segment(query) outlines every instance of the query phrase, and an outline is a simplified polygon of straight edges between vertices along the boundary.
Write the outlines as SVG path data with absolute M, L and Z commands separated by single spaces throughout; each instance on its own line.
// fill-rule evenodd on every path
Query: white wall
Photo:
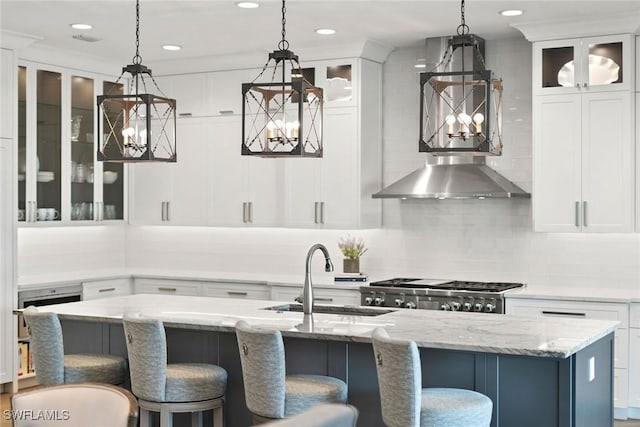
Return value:
M 385 277 L 400 275 L 465 279 L 523 281 L 533 284 L 579 285 L 636 288 L 640 280 L 640 237 L 636 234 L 549 234 L 532 232 L 530 200 L 463 200 L 384 201 L 384 228 L 377 230 L 355 230 L 350 233 L 365 238 L 369 251 L 361 260 L 361 269 L 373 275 Z M 304 274 L 304 258 L 310 245 L 319 241 L 327 245 L 339 270 L 341 257 L 336 242 L 346 231 L 275 229 L 244 229 L 189 227 L 146 227 L 127 227 L 125 234 L 108 235 L 104 227 L 83 227 L 75 229 L 22 229 L 19 236 L 20 274 L 33 270 L 57 270 L 104 261 L 105 249 L 119 252 L 107 256 L 106 263 L 132 267 L 185 270 L 291 274 Z M 487 161 L 490 165 L 526 190 L 531 190 L 531 45 L 523 39 L 487 42 L 487 66 L 504 79 L 504 155 Z M 426 154 L 417 153 L 419 92 L 418 73 L 412 65 L 419 56 L 419 48 L 406 48 L 393 51 L 384 67 L 384 139 L 383 176 L 385 186 L 422 165 Z M 79 242 L 93 243 L 92 251 L 79 250 Z M 126 257 L 118 250 L 122 239 L 126 240 Z M 52 260 L 51 251 L 57 251 L 62 257 L 59 263 Z M 84 257 L 88 263 L 78 264 L 78 257 Z M 320 260 L 313 267 L 321 272 Z

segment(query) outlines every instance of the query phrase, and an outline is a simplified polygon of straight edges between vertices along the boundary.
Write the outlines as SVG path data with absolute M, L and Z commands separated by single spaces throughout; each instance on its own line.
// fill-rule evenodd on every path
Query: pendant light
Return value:
M 448 38 L 445 52 L 440 63 L 430 72 L 421 73 L 420 78 L 421 92 L 420 119 L 421 123 L 419 147 L 419 152 L 428 152 L 434 155 L 464 155 L 477 156 L 500 155 L 502 151 L 502 81 L 493 77 L 493 72 L 485 69 L 484 56 L 484 39 L 469 33 L 469 28 L 465 21 L 465 0 L 461 1 L 461 23 L 457 28 L 457 34 Z
M 242 155 L 269 157 L 322 157 L 323 90 L 315 86 L 306 78 L 298 60 L 298 56 L 289 50 L 289 43 L 286 39 L 286 4 L 282 0 L 282 38 L 278 45 L 278 49 L 270 53 L 267 61 L 262 70 L 252 82 L 242 84 L 243 103 L 242 116 L 243 127 L 242 138 Z M 263 75 L 271 76 L 271 81 L 264 83 L 256 83 Z
M 98 145 L 97 160 L 108 162 L 144 162 L 153 161 L 176 162 L 176 101 L 165 96 L 159 88 L 152 76 L 152 71 L 142 64 L 142 59 L 139 53 L 139 35 L 140 11 L 139 0 L 136 0 L 136 52 L 132 63 L 124 67 L 120 76 L 107 94 L 97 96 L 98 116 Z M 129 87 L 126 94 L 118 90 L 120 81 L 126 73 L 130 74 Z M 151 81 L 161 96 L 150 94 L 146 86 Z

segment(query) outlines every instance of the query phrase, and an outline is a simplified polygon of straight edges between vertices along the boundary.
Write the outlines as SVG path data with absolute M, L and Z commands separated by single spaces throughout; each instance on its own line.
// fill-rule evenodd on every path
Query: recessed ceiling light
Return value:
M 236 6 L 242 8 L 251 9 L 260 7 L 259 6 L 259 4 L 255 2 L 245 1 L 241 1 L 236 3 Z
M 336 33 L 337 32 L 333 29 L 327 28 L 319 28 L 321 29 L 316 29 L 315 32 L 320 35 L 332 35 Z
M 523 10 L 513 9 L 511 10 L 504 10 L 500 12 L 501 15 L 510 17 L 511 16 L 518 16 L 523 14 Z
M 71 26 L 71 27 L 78 30 L 88 30 L 93 28 L 93 26 L 89 24 L 78 23 L 74 23 L 69 25 Z
M 183 48 L 179 45 L 175 45 L 167 44 L 168 45 L 164 45 L 161 47 L 165 50 L 172 51 L 178 51 L 182 49 Z

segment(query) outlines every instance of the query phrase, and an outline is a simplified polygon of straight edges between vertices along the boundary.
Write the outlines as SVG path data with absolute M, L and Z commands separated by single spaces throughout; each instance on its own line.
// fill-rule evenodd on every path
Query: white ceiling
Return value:
M 239 9 L 233 0 L 141 0 L 141 54 L 144 61 L 159 61 L 246 52 L 269 51 L 276 49 L 280 36 L 281 2 L 277 0 L 257 0 L 262 6 L 257 9 Z M 350 42 L 372 40 L 390 48 L 415 45 L 423 42 L 424 38 L 454 34 L 460 21 L 460 0 L 288 0 L 287 5 L 287 36 L 292 50 L 331 47 Z M 82 0 L 66 1 L 44 0 L 0 0 L 0 28 L 43 38 L 37 43 L 100 56 L 106 60 L 124 64 L 131 60 L 135 51 L 135 0 Z M 570 18 L 579 19 L 634 14 L 640 17 L 640 1 L 586 1 L 564 0 L 542 1 L 519 0 L 503 1 L 467 0 L 466 5 L 466 21 L 472 32 L 488 40 L 523 36 L 509 24 Z M 499 11 L 512 8 L 524 9 L 524 15 L 510 18 L 500 16 Z M 318 36 L 313 30 L 322 27 L 334 28 L 338 32 L 332 36 Z M 75 21 L 94 25 L 92 30 L 80 31 L 70 28 Z M 182 44 L 183 50 L 179 52 L 162 51 L 161 44 Z M 73 34 L 81 34 L 102 40 L 93 43 L 72 39 Z

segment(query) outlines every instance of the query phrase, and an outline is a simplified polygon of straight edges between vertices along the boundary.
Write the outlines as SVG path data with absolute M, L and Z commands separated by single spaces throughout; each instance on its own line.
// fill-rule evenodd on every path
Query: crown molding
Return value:
M 520 31 L 528 41 L 532 42 L 594 36 L 598 36 L 608 34 L 632 34 L 637 33 L 640 28 L 640 15 L 632 15 L 627 14 L 623 15 L 598 17 L 596 18 L 589 18 L 537 21 L 511 24 L 512 27 Z
M 32 35 L 24 33 L 21 33 L 2 29 L 4 30 L 0 30 L 0 47 L 7 49 L 14 50 L 18 50 L 23 49 L 27 47 L 33 43 L 42 40 L 42 37 Z

